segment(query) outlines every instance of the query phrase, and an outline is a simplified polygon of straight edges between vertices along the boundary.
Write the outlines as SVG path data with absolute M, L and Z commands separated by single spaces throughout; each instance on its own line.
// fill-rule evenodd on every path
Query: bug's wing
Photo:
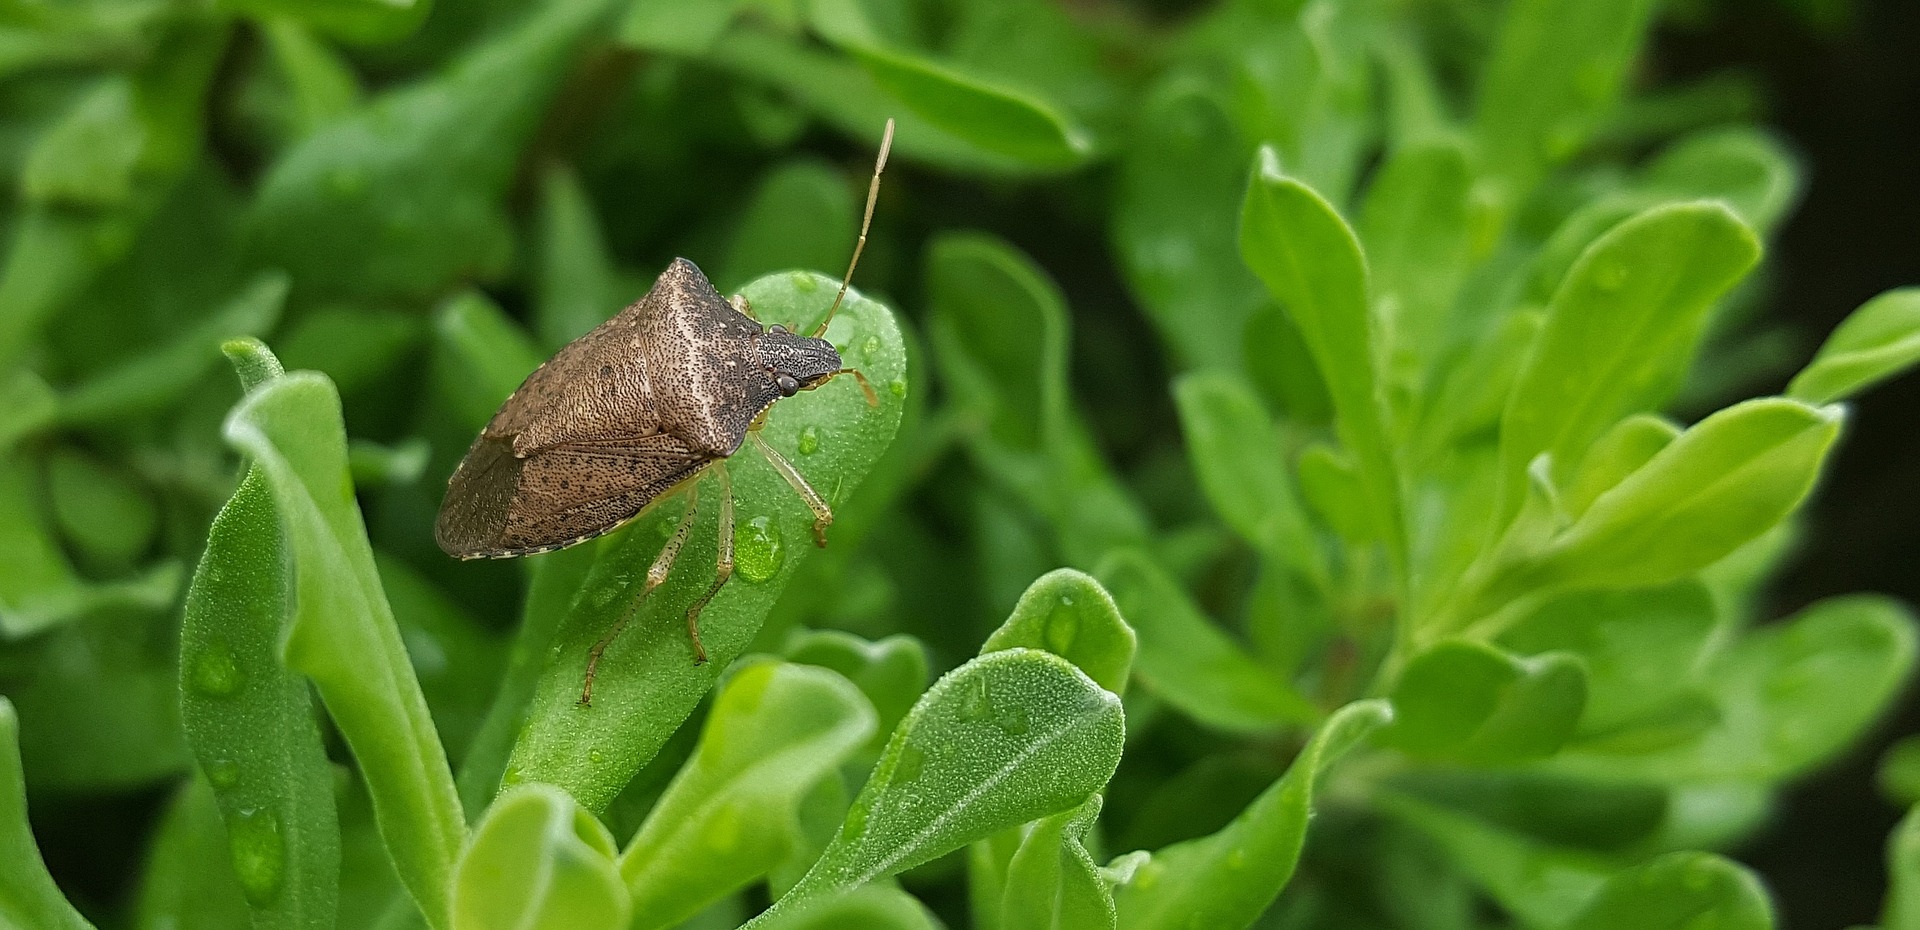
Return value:
M 453 476 L 436 524 L 436 538 L 444 552 L 463 558 L 518 556 L 561 548 L 608 532 L 638 515 L 644 508 L 715 460 L 666 433 L 625 440 L 552 446 L 520 458 L 513 453 L 511 437 L 481 436 Z

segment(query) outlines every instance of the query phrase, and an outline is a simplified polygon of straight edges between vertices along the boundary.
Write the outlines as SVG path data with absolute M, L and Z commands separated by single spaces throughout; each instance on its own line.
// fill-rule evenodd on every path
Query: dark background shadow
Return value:
M 1780 232 L 1772 264 L 1778 275 L 1770 313 L 1797 329 L 1806 356 L 1853 308 L 1886 289 L 1920 283 L 1920 2 L 1885 0 L 1856 4 L 1849 20 L 1825 31 L 1812 29 L 1782 1 L 1729 0 L 1697 27 L 1666 30 L 1656 42 L 1653 61 L 1664 75 L 1686 76 L 1737 68 L 1762 81 L 1767 109 L 1760 119 L 1786 135 L 1803 155 L 1807 172 L 1805 199 Z M 1811 512 L 1807 547 L 1773 588 L 1772 613 L 1782 616 L 1824 596 L 1873 590 L 1920 603 L 1920 377 L 1909 376 L 1878 387 L 1856 400 L 1846 434 Z M 1902 813 L 1874 790 L 1877 756 L 1899 735 L 1920 732 L 1920 700 L 1911 688 L 1895 714 L 1845 760 L 1803 781 L 1782 798 L 1774 824 L 1738 855 L 1763 873 L 1777 897 L 1783 926 L 1795 930 L 1843 927 L 1876 921 L 1885 886 L 1884 841 Z

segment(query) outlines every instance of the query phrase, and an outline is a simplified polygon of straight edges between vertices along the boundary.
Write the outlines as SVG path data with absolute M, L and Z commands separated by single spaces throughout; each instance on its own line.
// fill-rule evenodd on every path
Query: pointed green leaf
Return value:
M 1062 659 L 1045 652 L 1017 647 L 982 655 L 937 681 L 897 730 L 837 836 L 803 879 L 753 925 L 772 922 L 773 916 L 810 901 L 838 896 L 874 880 L 892 875 L 1009 827 L 1074 807 L 1102 788 L 1118 764 L 1126 727 L 1119 700 Z
M 1558 927 L 1590 901 L 1604 888 L 1613 871 L 1603 858 L 1590 853 L 1551 846 L 1489 824 L 1484 820 L 1402 795 L 1383 795 L 1379 806 L 1432 839 L 1444 854 L 1485 890 L 1491 898 L 1528 926 Z
M 1271 419 L 1248 384 L 1231 374 L 1204 371 L 1182 377 L 1174 382 L 1174 398 L 1192 467 L 1216 513 L 1242 538 L 1264 550 L 1270 556 L 1295 566 L 1306 579 L 1324 585 L 1328 571 L 1321 545 L 1308 524 Z
M 1395 722 L 1382 739 L 1412 754 L 1484 764 L 1504 764 L 1551 756 L 1572 737 L 1587 700 L 1588 682 L 1583 662 L 1568 653 L 1552 653 L 1522 658 L 1470 640 L 1446 640 L 1422 652 L 1408 664 L 1392 688 Z
M 1273 731 L 1287 724 L 1315 721 L 1321 713 L 1300 694 L 1253 659 L 1242 646 L 1206 617 L 1164 569 L 1136 550 L 1123 550 L 1107 558 L 1097 572 L 1138 635 L 1137 674 L 1146 686 L 1182 712 L 1207 725 L 1233 732 L 1252 733 Z
M 1007 620 L 984 641 L 980 654 L 1016 647 L 1042 649 L 1068 660 L 1106 690 L 1122 694 L 1134 659 L 1136 640 L 1134 632 L 1122 617 L 1111 595 L 1092 577 L 1073 569 L 1059 569 L 1037 579 L 1021 597 Z
M 1077 808 L 1039 820 L 1027 829 L 1009 863 L 1000 916 L 1000 927 L 1042 930 L 1112 930 L 1117 920 L 1111 887 L 1083 843 L 1097 820 L 1102 804 L 1097 794 Z
M 838 674 L 817 667 L 760 661 L 733 672 L 715 699 L 693 757 L 681 768 L 619 859 L 619 872 L 634 899 L 637 930 L 672 926 L 768 872 L 800 842 L 799 807 L 804 794 L 868 739 L 875 727 L 875 714 L 858 689 Z
M 1772 930 L 1774 922 L 1767 894 L 1756 875 L 1745 867 L 1721 856 L 1702 852 L 1672 852 L 1611 877 L 1588 904 L 1564 926 L 1569 930 L 1611 930 L 1628 927 L 1644 930 L 1696 930 L 1705 926 L 1728 930 Z
M 71 906 L 47 872 L 29 827 L 26 805 L 26 794 L 18 743 L 19 722 L 12 703 L 0 695 L 0 861 L 8 865 L 0 871 L 0 920 L 12 925 L 48 930 L 92 930 L 92 926 Z
M 1714 202 L 1659 206 L 1620 224 L 1588 248 L 1555 294 L 1544 325 L 1512 391 L 1501 423 L 1502 509 L 1496 518 L 1503 525 L 1519 507 L 1524 469 L 1541 452 L 1551 453 L 1556 469 L 1572 470 L 1588 447 L 1621 417 L 1655 408 L 1687 370 L 1711 306 L 1759 259 L 1759 244 L 1749 229 L 1727 208 Z
M 1789 396 L 1820 404 L 1846 399 L 1884 380 L 1898 375 L 1920 361 L 1920 287 L 1888 291 L 1863 304 L 1836 328 L 1807 367 L 1796 376 L 1789 387 Z
M 1354 233 L 1329 202 L 1303 183 L 1284 174 L 1273 150 L 1263 149 L 1250 184 L 1241 217 L 1241 255 L 1296 322 L 1330 390 L 1341 438 L 1355 456 L 1372 500 L 1373 518 L 1393 560 L 1404 560 L 1406 549 L 1399 479 L 1384 423 L 1375 362 L 1380 349 L 1368 304 L 1366 263 Z
M 1348 705 L 1327 718 L 1281 779 L 1276 781 L 1227 826 L 1210 835 L 1158 850 L 1115 892 L 1120 927 L 1130 930 L 1152 930 L 1201 926 L 1226 930 L 1249 927 L 1288 883 L 1299 861 L 1319 777 L 1326 768 L 1394 717 L 1386 701 L 1371 700 Z
M 282 646 L 285 664 L 312 679 L 365 776 L 383 836 L 403 882 L 435 929 L 444 930 L 449 922 L 447 891 L 453 866 L 466 837 L 466 827 L 446 758 L 381 585 L 347 470 L 346 443 L 339 398 L 331 383 L 315 373 L 296 371 L 252 390 L 229 416 L 225 430 L 228 442 L 257 465 L 269 485 L 292 556 L 296 611 Z
M 572 799 L 552 786 L 533 784 L 508 790 L 493 804 L 478 825 L 451 881 L 453 930 L 624 930 L 634 910 L 614 864 L 614 840 L 597 820 L 576 806 Z
M 231 860 L 257 927 L 322 928 L 335 924 L 341 839 L 334 804 L 334 774 L 322 743 L 307 682 L 280 664 L 279 648 L 283 624 L 291 610 L 286 572 L 287 547 L 265 475 L 251 467 L 232 497 L 214 519 L 205 551 L 188 592 L 180 636 L 180 702 L 188 741 L 210 786 L 231 840 Z

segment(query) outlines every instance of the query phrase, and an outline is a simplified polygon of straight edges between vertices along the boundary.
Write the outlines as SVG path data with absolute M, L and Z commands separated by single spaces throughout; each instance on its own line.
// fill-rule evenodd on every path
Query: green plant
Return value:
M 1845 751 L 1901 691 L 1916 659 L 1913 614 L 1890 598 L 1842 596 L 1764 625 L 1762 586 L 1804 535 L 1798 517 L 1846 423 L 1846 399 L 1920 362 L 1920 290 L 1895 290 L 1861 306 L 1777 396 L 1727 401 L 1777 370 L 1761 307 L 1763 244 L 1798 196 L 1800 166 L 1722 84 L 1634 87 L 1652 2 L 1229 0 L 1175 22 L 1123 3 L 569 0 L 543 5 L 232 0 L 206 7 L 129 1 L 0 13 L 0 162 L 13 179 L 0 317 L 0 925 L 28 927 L 940 927 L 1749 928 L 1775 925 L 1758 876 L 1723 853 L 1758 828 L 1780 786 Z M 704 515 L 677 570 L 607 653 L 591 709 L 576 704 L 589 648 L 619 617 L 679 512 L 667 506 L 602 539 L 516 563 L 454 564 L 430 543 L 441 480 L 495 407 L 545 355 L 638 295 L 671 254 L 688 254 L 765 319 L 806 331 L 825 314 L 855 230 L 866 148 L 890 115 L 900 130 L 872 250 L 828 336 L 879 390 L 872 408 L 849 381 L 779 403 L 763 429 L 836 508 L 831 547 L 812 553 L 809 513 L 763 461 L 735 460 L 737 575 L 703 614 L 710 664 L 688 662 L 679 612 L 707 584 L 718 521 Z M 137 878 L 68 903 L 33 841 L 69 828 L 60 798 L 123 795 L 170 785 Z M 1053 222 L 1035 245 L 1102 237 L 1140 314 L 1062 289 L 1035 259 L 999 236 L 963 229 L 977 200 Z M 1920 925 L 1920 813 L 1892 838 L 1887 930 Z M 1912 802 L 1911 752 L 1889 757 L 1888 792 Z

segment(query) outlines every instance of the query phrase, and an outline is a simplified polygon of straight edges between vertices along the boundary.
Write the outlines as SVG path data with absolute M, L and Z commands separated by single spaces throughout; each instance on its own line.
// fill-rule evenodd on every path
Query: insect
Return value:
M 733 567 L 733 500 L 726 460 L 750 442 L 814 512 L 814 542 L 823 547 L 833 512 L 797 469 L 758 434 L 765 415 L 775 401 L 821 386 L 841 374 L 853 374 L 871 406 L 879 402 L 865 375 L 847 366 L 823 334 L 846 294 L 866 240 L 895 125 L 887 121 L 852 258 L 829 313 L 808 336 L 781 325 L 761 326 L 743 296 L 724 300 L 697 266 L 682 257 L 671 263 L 644 297 L 563 348 L 528 376 L 484 428 L 452 475 L 434 529 L 441 549 L 461 559 L 519 557 L 565 548 L 618 529 L 664 498 L 684 493 L 685 511 L 620 620 L 591 649 L 580 704 L 589 705 L 600 658 L 651 592 L 666 580 L 696 520 L 698 480 L 711 469 L 720 488 L 717 576 L 685 613 L 696 664 L 707 660 L 699 635 L 698 614 L 730 578 Z

